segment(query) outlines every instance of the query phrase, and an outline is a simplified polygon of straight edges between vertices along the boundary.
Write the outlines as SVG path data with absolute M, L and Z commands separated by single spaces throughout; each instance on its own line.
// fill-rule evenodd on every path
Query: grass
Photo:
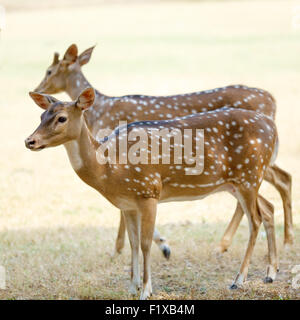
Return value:
M 23 141 L 39 123 L 40 111 L 28 97 L 28 92 L 38 84 L 51 60 L 54 51 L 64 52 L 71 42 L 76 42 L 81 51 L 98 42 L 91 61 L 84 69 L 84 73 L 96 88 L 109 95 L 120 95 L 130 93 L 169 94 L 210 88 L 235 83 L 242 83 L 267 89 L 274 95 L 278 103 L 277 123 L 281 142 L 277 163 L 293 174 L 293 208 L 296 240 L 290 252 L 283 252 L 283 213 L 279 196 L 271 186 L 263 183 L 261 191 L 276 207 L 276 230 L 280 261 L 280 271 L 277 281 L 269 285 L 262 284 L 266 263 L 266 240 L 262 228 L 257 242 L 249 272 L 249 280 L 241 290 L 232 293 L 227 288 L 236 274 L 245 249 L 248 237 L 247 222 L 243 220 L 229 251 L 221 257 L 213 253 L 234 210 L 235 200 L 226 194 L 217 194 L 201 201 L 163 204 L 159 206 L 157 227 L 168 240 L 172 250 L 171 261 L 165 261 L 156 247 L 152 248 L 152 260 L 154 299 L 300 299 L 299 293 L 291 287 L 293 265 L 300 264 L 300 181 L 299 160 L 300 152 L 299 107 L 300 95 L 298 87 L 300 82 L 300 31 L 291 27 L 292 1 L 267 1 L 215 2 L 119 4 L 112 5 L 23 10 L 22 1 L 14 6 L 20 9 L 7 12 L 7 26 L 1 34 L 0 95 L 0 133 L 2 138 L 0 146 L 0 262 L 7 270 L 7 290 L 0 290 L 0 299 L 131 299 L 128 293 L 130 252 L 127 240 L 123 255 L 111 260 L 119 217 L 118 210 L 76 177 L 62 147 L 33 154 L 25 149 Z

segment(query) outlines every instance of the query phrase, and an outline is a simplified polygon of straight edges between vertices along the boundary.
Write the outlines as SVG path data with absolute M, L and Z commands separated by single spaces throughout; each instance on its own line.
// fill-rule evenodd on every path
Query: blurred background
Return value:
M 217 194 L 201 201 L 163 204 L 159 206 L 157 227 L 167 239 L 172 249 L 171 261 L 165 261 L 157 247 L 153 244 L 152 257 L 154 298 L 209 299 L 299 299 L 300 295 L 291 285 L 293 275 L 290 270 L 300 262 L 300 172 L 299 168 L 300 144 L 300 90 L 300 1 L 277 0 L 261 1 L 173 1 L 19 0 L 1 0 L 0 5 L 5 8 L 5 15 L 0 13 L 0 136 L 0 264 L 6 268 L 6 290 L 0 290 L 0 299 L 131 299 L 128 293 L 130 253 L 128 240 L 122 255 L 111 259 L 120 213 L 101 196 L 78 179 L 70 165 L 63 147 L 33 153 L 24 148 L 24 140 L 39 124 L 41 111 L 28 96 L 28 92 L 38 85 L 52 61 L 55 50 L 62 56 L 69 45 L 76 42 L 80 52 L 96 44 L 91 60 L 83 69 L 83 73 L 95 88 L 107 95 L 141 94 L 168 95 L 202 90 L 233 84 L 242 84 L 262 88 L 272 93 L 278 102 L 277 121 L 280 140 L 280 148 L 277 163 L 293 175 L 293 207 L 295 230 L 295 243 L 291 251 L 283 252 L 283 212 L 279 195 L 272 186 L 264 183 L 260 191 L 275 205 L 276 232 L 280 261 L 280 272 L 275 283 L 268 285 L 262 283 L 266 265 L 266 233 L 261 228 L 249 272 L 249 280 L 241 291 L 231 292 L 227 289 L 239 267 L 248 239 L 247 220 L 243 221 L 228 252 L 219 257 L 214 251 L 234 211 L 236 201 L 227 194 Z M 67 95 L 61 93 L 58 97 L 69 100 Z

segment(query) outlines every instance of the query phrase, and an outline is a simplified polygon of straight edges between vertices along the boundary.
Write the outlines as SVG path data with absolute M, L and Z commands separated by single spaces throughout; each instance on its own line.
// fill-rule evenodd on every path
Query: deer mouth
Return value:
M 45 148 L 47 147 L 44 145 L 40 145 L 42 146 L 28 146 L 26 147 L 32 151 L 40 151 L 44 149 Z

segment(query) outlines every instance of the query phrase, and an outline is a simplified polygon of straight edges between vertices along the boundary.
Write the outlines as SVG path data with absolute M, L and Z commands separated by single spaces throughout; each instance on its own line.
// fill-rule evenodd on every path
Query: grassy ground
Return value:
M 7 290 L 0 290 L 0 299 L 127 299 L 128 295 L 130 251 L 127 240 L 124 253 L 113 261 L 111 257 L 119 219 L 118 210 L 78 179 L 72 170 L 63 148 L 50 149 L 34 154 L 25 149 L 23 141 L 39 123 L 40 111 L 28 97 L 28 92 L 39 83 L 55 51 L 63 53 L 69 44 L 76 42 L 81 50 L 98 43 L 91 61 L 83 71 L 94 86 L 105 94 L 116 95 L 131 93 L 170 94 L 210 88 L 235 83 L 261 87 L 273 93 L 278 103 L 277 121 L 281 144 L 277 163 L 293 174 L 293 206 L 296 240 L 290 252 L 283 252 L 283 213 L 279 196 L 271 186 L 263 183 L 262 192 L 276 207 L 276 228 L 280 260 L 280 271 L 277 281 L 270 285 L 262 284 L 266 263 L 266 239 L 262 228 L 254 253 L 249 272 L 249 280 L 241 291 L 231 292 L 227 289 L 238 269 L 248 238 L 248 225 L 244 219 L 227 254 L 219 256 L 213 252 L 234 210 L 235 200 L 226 194 L 218 194 L 201 201 L 163 204 L 159 208 L 157 226 L 163 235 L 167 237 L 172 250 L 171 261 L 165 261 L 156 247 L 152 248 L 152 259 L 154 298 L 173 299 L 300 299 L 300 294 L 291 286 L 293 266 L 300 264 L 300 176 L 299 163 L 300 149 L 299 110 L 300 92 L 300 30 L 293 29 L 291 24 L 293 1 L 244 1 L 240 2 L 206 2 L 91 6 L 42 10 L 21 10 L 8 12 L 6 29 L 1 33 L 0 70 L 0 137 L 0 262 L 7 270 Z

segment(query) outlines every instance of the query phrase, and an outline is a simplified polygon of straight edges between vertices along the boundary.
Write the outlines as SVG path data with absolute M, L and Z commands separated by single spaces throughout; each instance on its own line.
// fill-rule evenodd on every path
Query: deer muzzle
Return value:
M 25 141 L 25 146 L 29 149 L 33 151 L 37 151 L 41 150 L 45 148 L 45 145 L 41 145 L 38 138 L 33 135 L 30 135 Z

